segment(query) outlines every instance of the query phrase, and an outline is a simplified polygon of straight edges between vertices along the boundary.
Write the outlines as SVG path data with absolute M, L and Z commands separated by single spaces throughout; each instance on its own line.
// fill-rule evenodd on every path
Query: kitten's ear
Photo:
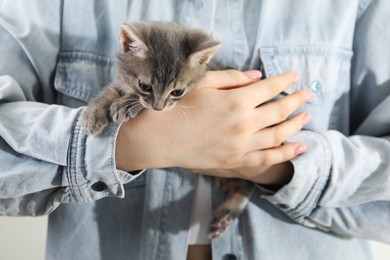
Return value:
M 200 49 L 193 53 L 189 56 L 189 63 L 190 67 L 195 67 L 204 64 L 208 64 L 221 45 L 221 43 L 214 41 L 213 42 L 209 42 L 206 46 Z
M 129 24 L 123 24 L 121 25 L 120 30 L 120 41 L 122 50 L 126 53 L 130 52 L 135 56 L 139 57 L 140 58 L 145 58 L 148 49 L 147 47 L 139 35 L 139 33 L 137 29 L 133 26 Z

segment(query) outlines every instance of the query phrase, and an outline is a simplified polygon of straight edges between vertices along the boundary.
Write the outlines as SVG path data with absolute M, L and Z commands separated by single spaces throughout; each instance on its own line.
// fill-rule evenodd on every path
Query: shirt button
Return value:
M 90 187 L 93 189 L 93 190 L 99 192 L 104 190 L 108 187 L 107 186 L 104 182 L 99 181 L 95 183 Z
M 279 203 L 277 204 L 276 205 L 276 206 L 282 209 L 288 209 L 288 205 Z
M 233 254 L 226 254 L 225 256 L 224 254 L 223 260 L 237 260 L 237 257 Z
M 314 92 L 318 92 L 321 88 L 321 84 L 316 80 L 312 82 L 311 85 L 311 90 Z

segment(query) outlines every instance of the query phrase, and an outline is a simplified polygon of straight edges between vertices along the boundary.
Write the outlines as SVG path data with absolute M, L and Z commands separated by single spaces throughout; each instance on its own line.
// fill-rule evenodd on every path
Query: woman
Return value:
M 390 87 L 389 48 L 390 39 L 387 1 L 300 1 L 235 1 L 227 3 L 216 1 L 150 1 L 146 2 L 130 1 L 5 1 L 1 10 L 0 112 L 1 210 L 2 215 L 33 215 L 50 214 L 47 249 L 47 259 L 184 259 L 211 252 L 213 259 L 370 259 L 370 253 L 365 238 L 389 242 L 388 208 L 389 204 L 388 177 L 390 162 L 389 126 Z M 179 104 L 197 107 L 184 119 L 175 117 L 173 113 L 154 113 L 147 110 L 134 120 L 121 126 L 111 124 L 100 137 L 87 137 L 81 128 L 82 107 L 112 79 L 118 46 L 117 38 L 119 23 L 137 20 L 172 20 L 207 31 L 223 44 L 216 57 L 222 63 L 239 70 L 208 73 L 195 92 Z M 193 172 L 248 179 L 258 183 L 247 209 L 219 240 L 198 239 L 200 235 L 190 228 L 198 219 L 191 220 L 200 208 L 192 210 L 197 185 L 206 179 Z M 258 96 L 260 105 L 282 91 L 292 95 L 271 103 L 271 110 L 265 110 L 265 106 L 233 106 Z M 214 208 L 223 198 L 224 193 L 207 185 L 202 186 L 213 198 L 203 200 L 202 210 L 211 202 Z M 251 113 L 251 121 L 236 131 L 221 131 L 241 124 L 246 113 Z M 262 70 L 264 79 L 258 82 L 259 72 L 240 73 L 249 70 Z M 249 86 L 240 89 L 220 90 L 237 86 Z M 231 144 L 239 145 L 239 149 L 228 150 Z M 299 72 L 299 81 L 296 73 L 279 74 L 288 71 Z M 189 240 L 195 233 L 194 246 Z M 289 114 L 297 115 L 285 121 Z M 211 104 L 217 109 L 210 113 Z M 233 107 L 233 113 L 225 113 Z

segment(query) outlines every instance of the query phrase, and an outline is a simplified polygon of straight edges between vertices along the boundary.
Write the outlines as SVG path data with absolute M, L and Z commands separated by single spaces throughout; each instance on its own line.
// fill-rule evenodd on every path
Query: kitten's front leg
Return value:
M 144 108 L 141 104 L 139 100 L 139 97 L 135 94 L 130 94 L 132 95 L 123 96 L 115 100 L 114 101 L 111 105 L 110 110 L 110 115 L 113 121 L 119 123 L 125 122 L 137 116 Z
M 119 93 L 113 87 L 109 86 L 104 89 L 96 98 L 92 100 L 85 110 L 83 114 L 83 127 L 88 134 L 96 135 L 100 133 L 107 125 L 110 119 L 109 110 L 112 103 L 115 99 L 119 98 Z

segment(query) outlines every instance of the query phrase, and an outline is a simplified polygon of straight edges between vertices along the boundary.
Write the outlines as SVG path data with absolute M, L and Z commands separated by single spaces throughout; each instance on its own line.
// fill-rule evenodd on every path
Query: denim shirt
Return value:
M 390 1 L 349 0 L 333 1 L 308 0 L 218 1 L 191 0 L 107 1 L 6 0 L 0 9 L 0 214 L 12 216 L 35 216 L 49 214 L 47 259 L 186 259 L 187 237 L 197 176 L 182 169 L 150 169 L 134 175 L 116 170 L 114 152 L 118 125 L 112 124 L 99 136 L 87 136 L 81 128 L 80 115 L 85 104 L 113 79 L 118 48 L 118 27 L 124 21 L 147 20 L 172 20 L 204 30 L 223 43 L 216 57 L 222 63 L 239 70 L 260 69 L 269 77 L 285 71 L 297 71 L 301 77 L 300 82 L 288 89 L 288 94 L 306 87 L 314 93 L 313 99 L 299 110 L 311 112 L 312 119 L 305 129 L 291 139 L 307 143 L 309 151 L 293 160 L 294 176 L 290 183 L 273 193 L 257 187 L 247 208 L 221 239 L 212 242 L 213 259 L 371 259 L 371 254 L 365 238 L 390 243 L 390 47 L 390 21 L 388 17 Z M 212 190 L 212 202 L 215 207 L 225 197 L 221 191 Z

